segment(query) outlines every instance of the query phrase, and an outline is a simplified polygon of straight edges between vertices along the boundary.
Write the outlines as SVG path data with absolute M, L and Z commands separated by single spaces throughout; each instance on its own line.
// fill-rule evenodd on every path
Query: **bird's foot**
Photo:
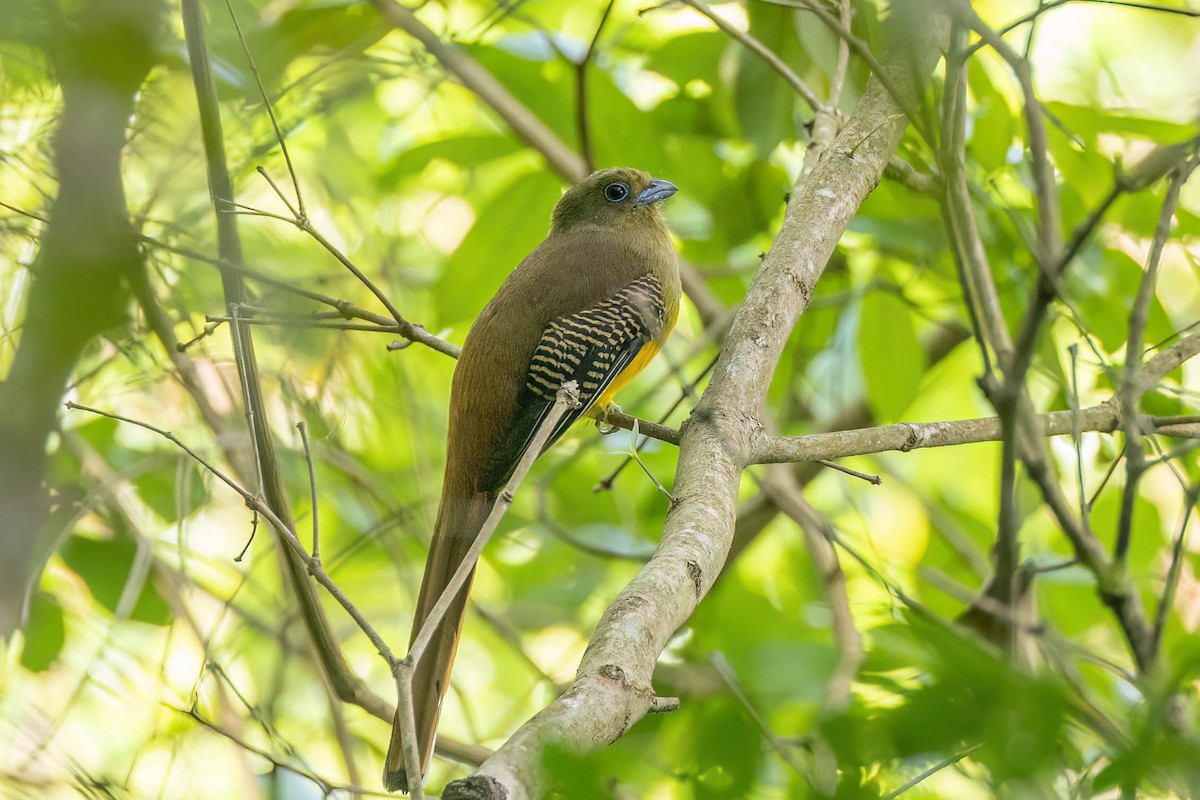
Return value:
M 598 409 L 595 415 L 595 422 L 597 430 L 603 435 L 609 435 L 617 431 L 619 428 L 608 421 L 609 414 L 614 414 L 621 413 L 620 407 L 613 403 L 609 403 Z

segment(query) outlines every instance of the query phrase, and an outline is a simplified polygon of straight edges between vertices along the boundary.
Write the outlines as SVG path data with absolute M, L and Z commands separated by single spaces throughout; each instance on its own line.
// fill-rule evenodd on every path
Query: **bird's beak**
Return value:
M 659 201 L 667 198 L 675 194 L 678 190 L 676 186 L 669 181 L 658 179 L 652 179 L 646 188 L 638 195 L 633 204 L 635 207 Z

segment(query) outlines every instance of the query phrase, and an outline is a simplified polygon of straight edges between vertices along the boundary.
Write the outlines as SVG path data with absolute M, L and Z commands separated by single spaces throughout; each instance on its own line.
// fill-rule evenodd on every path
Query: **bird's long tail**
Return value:
M 482 492 L 464 498 L 443 496 L 417 603 L 410 642 L 416 637 L 422 625 L 453 576 L 483 525 L 493 505 L 493 499 Z M 417 744 L 423 774 L 427 772 L 433 750 L 441 702 L 449 686 L 450 675 L 465 615 L 467 599 L 474 571 L 447 611 L 416 666 L 413 679 L 413 701 Z M 394 722 L 382 780 L 387 791 L 409 791 L 410 785 L 402 751 L 401 728 L 398 719 Z

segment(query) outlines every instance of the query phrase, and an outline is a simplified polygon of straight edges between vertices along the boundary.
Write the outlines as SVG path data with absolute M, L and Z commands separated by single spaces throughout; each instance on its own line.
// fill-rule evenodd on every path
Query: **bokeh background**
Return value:
M 998 509 L 998 443 L 847 459 L 846 465 L 884 478 L 880 487 L 828 470 L 807 476 L 806 498 L 838 531 L 852 610 L 867 651 L 845 710 L 823 704 L 837 657 L 824 590 L 797 527 L 762 500 L 759 467 L 746 471 L 741 492 L 755 524 L 743 524 L 726 572 L 660 660 L 656 691 L 682 699 L 680 711 L 647 717 L 610 748 L 588 759 L 553 758 L 564 797 L 779 798 L 818 796 L 820 770 L 837 764 L 837 797 L 883 797 L 940 765 L 904 797 L 1115 797 L 1132 780 L 1147 797 L 1185 797 L 1195 786 L 1194 694 L 1200 605 L 1193 501 L 1200 468 L 1186 442 L 1168 442 L 1139 489 L 1129 575 L 1154 610 L 1176 537 L 1187 535 L 1180 583 L 1167 610 L 1161 675 L 1135 681 L 1125 640 L 1030 483 L 1019 483 L 1023 555 L 1038 567 L 1033 666 L 1010 665 L 983 641 L 948 626 L 986 580 Z M 278 282 L 249 281 L 263 323 L 252 327 L 280 463 L 303 542 L 312 524 L 306 461 L 295 423 L 305 421 L 312 441 L 324 566 L 395 650 L 403 651 L 439 491 L 452 358 L 419 345 L 389 351 L 395 334 L 312 327 L 315 304 L 289 286 L 384 311 L 359 281 L 296 225 L 259 166 L 291 197 L 295 194 L 258 82 L 265 88 L 292 159 L 312 227 L 383 288 L 408 319 L 456 344 L 507 272 L 542 238 L 565 180 L 417 41 L 389 27 L 370 4 L 337 0 L 204 2 L 236 202 L 285 217 L 238 216 L 246 266 Z M 12 798 L 341 798 L 377 783 L 388 726 L 327 688 L 267 533 L 239 497 L 158 434 L 110 419 L 64 410 L 47 477 L 57 497 L 44 564 L 20 631 L 0 647 L 0 793 Z M 620 398 L 626 412 L 678 426 L 696 401 L 729 319 L 777 230 L 804 157 L 811 112 L 777 73 L 695 10 L 675 3 L 448 0 L 421 4 L 418 19 L 480 64 L 591 166 L 634 165 L 681 187 L 666 211 L 682 257 L 701 279 L 663 355 Z M 441 728 L 449 737 L 494 748 L 570 680 L 599 614 L 653 550 L 667 513 L 672 475 L 677 450 L 651 440 L 630 465 L 631 435 L 580 425 L 536 466 L 481 563 Z M 793 335 L 770 389 L 769 410 L 782 432 L 991 415 L 937 195 L 887 177 L 859 211 Z M 240 425 L 241 398 L 221 289 L 217 249 L 195 94 L 177 2 L 144 14 L 154 62 L 129 122 L 122 174 L 151 289 L 83 353 L 66 398 L 156 425 L 223 466 L 218 437 L 176 375 L 186 359 L 213 410 Z M 1067 2 L 1008 35 L 1035 66 L 1068 233 L 1107 196 L 1116 167 L 1197 134 L 1200 18 L 1096 2 Z M 62 94 L 45 35 L 87 3 L 0 2 L 0 375 L 13 359 L 56 185 L 54 157 Z M 1036 356 L 1029 387 L 1039 409 L 1068 409 L 1073 377 L 1083 406 L 1109 398 L 1165 185 L 1118 198 L 1070 273 Z M 968 63 L 967 170 L 980 227 L 1010 323 L 1020 319 L 1037 273 L 1030 251 L 1035 215 L 1020 87 L 1001 59 L 984 47 Z M 768 45 L 823 98 L 834 76 L 839 40 L 811 14 L 779 3 L 714 4 L 717 15 Z M 1147 345 L 1169 344 L 1200 321 L 1200 185 L 1185 185 L 1149 314 Z M 1120 436 L 1088 434 L 1051 443 L 1064 485 L 1074 498 L 1077 471 L 1093 498 L 1091 528 L 1111 544 L 1121 500 Z M 393 695 L 387 667 L 347 615 L 322 597 L 349 667 L 383 698 Z M 1195 414 L 1200 371 L 1186 364 L 1146 399 L 1151 414 Z M 886 8 L 855 1 L 853 31 L 879 52 Z M 976 2 L 978 13 L 998 28 L 1037 8 L 1038 2 Z M 898 153 L 922 174 L 937 171 L 930 145 L 910 130 Z M 853 57 L 839 104 L 849 113 L 866 82 L 868 67 Z M 174 353 L 151 324 L 156 305 L 185 349 Z M 1179 691 L 1184 729 L 1164 728 L 1162 707 Z M 468 768 L 437 760 L 431 788 Z

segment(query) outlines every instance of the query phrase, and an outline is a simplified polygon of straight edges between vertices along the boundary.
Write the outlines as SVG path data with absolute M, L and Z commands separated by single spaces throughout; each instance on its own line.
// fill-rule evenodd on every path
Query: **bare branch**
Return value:
M 926 121 L 920 113 L 913 94 L 903 87 L 898 75 L 892 74 L 876 56 L 865 41 L 853 34 L 848 25 L 844 24 L 843 20 L 829 12 L 818 0 L 762 0 L 772 4 L 781 5 L 804 10 L 812 13 L 824 24 L 840 37 L 852 51 L 868 65 L 873 77 L 883 85 L 891 95 L 892 99 L 925 141 L 934 141 L 927 129 Z
M 755 446 L 754 463 L 789 463 L 851 457 L 889 451 L 908 452 L 914 450 L 1003 440 L 1002 422 L 999 417 L 974 419 L 926 423 L 898 423 L 886 426 L 806 435 L 796 437 L 764 438 Z M 1070 410 L 1057 411 L 1036 415 L 1039 434 L 1046 436 L 1072 435 L 1075 417 L 1078 421 L 1078 431 L 1111 433 L 1120 427 L 1122 416 L 1115 399 L 1076 413 Z M 1161 426 L 1148 417 L 1142 417 L 1148 432 L 1191 439 L 1190 432 L 1168 418 Z
M 610 0 L 602 13 L 595 32 L 583 59 L 575 65 L 576 75 L 576 121 L 582 158 L 589 172 L 596 168 L 591 144 L 590 127 L 588 120 L 587 85 L 588 66 L 592 63 L 601 34 L 615 4 L 615 0 Z
M 139 235 L 139 240 L 147 245 L 165 250 L 191 260 L 217 267 L 223 272 L 234 274 L 331 307 L 346 319 L 360 319 L 380 326 L 369 330 L 388 329 L 404 336 L 411 342 L 416 342 L 456 359 L 460 351 L 459 347 L 430 333 L 418 323 L 407 323 L 407 328 L 393 318 L 363 309 L 349 301 L 306 289 L 238 263 L 221 258 L 213 258 L 193 250 L 168 244 L 149 236 Z M 281 220 L 292 224 L 292 220 L 280 216 Z M 241 303 L 240 308 L 247 308 L 247 304 Z M 243 322 L 253 322 L 243 317 Z
M 301 436 L 310 483 L 310 496 L 312 507 L 312 543 L 311 556 L 314 561 L 320 562 L 320 548 L 318 504 L 314 466 L 308 438 L 307 427 L 304 421 L 300 421 L 296 426 Z
M 296 218 L 306 218 L 307 214 L 296 171 L 268 94 L 264 85 L 256 62 L 246 40 L 230 0 L 226 0 L 226 6 L 233 24 L 243 51 L 247 59 L 279 145 L 291 179 L 296 198 L 297 209 L 293 209 L 281 192 L 280 196 Z
M 1001 424 L 998 416 L 978 419 L 927 423 L 899 423 L 886 426 L 829 432 L 793 437 L 758 437 L 754 447 L 754 462 L 759 463 L 784 463 L 839 458 L 889 451 L 907 452 L 911 450 L 1001 440 Z M 1044 413 L 1036 416 L 1040 436 L 1070 435 L 1077 424 L 1080 431 L 1113 432 L 1121 426 L 1122 417 L 1119 399 L 1115 394 L 1105 402 L 1079 411 L 1067 410 Z M 1136 381 L 1141 386 L 1152 386 L 1185 361 L 1200 353 L 1200 333 L 1181 340 L 1145 363 L 1137 374 Z M 1140 423 L 1148 432 L 1176 435 L 1180 428 L 1191 424 L 1190 417 L 1142 417 Z
M 1124 377 L 1120 393 L 1121 404 L 1124 411 L 1123 427 L 1125 432 L 1124 454 L 1126 467 L 1126 475 L 1113 557 L 1120 563 L 1126 558 L 1131 536 L 1134 511 L 1140 479 L 1144 471 L 1144 455 L 1141 438 L 1143 431 L 1136 416 L 1146 386 L 1138 376 L 1150 306 L 1156 290 L 1159 266 L 1170 232 L 1172 222 L 1183 186 L 1199 161 L 1194 157 L 1178 168 L 1168 186 L 1151 245 L 1146 269 L 1143 273 L 1138 292 L 1130 313 L 1125 358 Z

